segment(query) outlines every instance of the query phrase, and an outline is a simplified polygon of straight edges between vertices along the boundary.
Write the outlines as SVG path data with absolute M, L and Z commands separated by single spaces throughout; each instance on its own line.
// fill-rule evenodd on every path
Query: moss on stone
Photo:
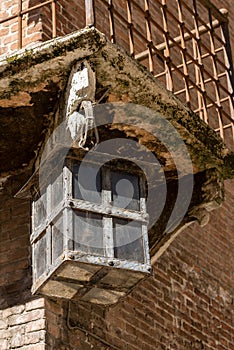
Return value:
M 42 63 L 49 60 L 59 57 L 64 56 L 69 52 L 73 51 L 78 48 L 81 50 L 89 50 L 91 54 L 99 49 L 103 46 L 105 42 L 98 32 L 92 29 L 86 30 L 85 31 L 79 30 L 81 31 L 75 33 L 71 38 L 66 41 L 59 41 L 59 39 L 56 39 L 48 43 L 42 44 L 41 50 L 29 49 L 28 51 L 27 49 L 21 54 L 16 54 L 12 56 L 8 56 L 6 59 L 7 65 L 5 69 L 0 73 L 0 78 L 12 75 L 28 68 L 31 66 Z M 48 50 L 44 49 L 44 45 L 48 45 Z

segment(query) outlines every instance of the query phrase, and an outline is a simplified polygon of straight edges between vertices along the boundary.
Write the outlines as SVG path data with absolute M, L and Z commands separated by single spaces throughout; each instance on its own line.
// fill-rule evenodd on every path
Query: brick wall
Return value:
M 23 42 L 23 46 L 27 46 L 33 43 L 37 43 L 43 40 L 42 34 L 43 30 L 42 25 L 42 15 L 41 10 L 37 10 L 30 13 L 30 15 L 26 14 L 22 15 L 22 28 Z M 13 18 L 13 19 L 0 25 L 0 55 L 11 52 L 18 49 L 18 18 Z M 4 18 L 16 15 L 18 11 L 18 0 L 7 0 L 0 2 L 0 20 L 4 19 Z M 35 3 L 39 3 L 38 1 L 24 0 L 22 6 L 23 11 Z
M 120 349 L 176 349 L 180 350 L 191 349 L 234 349 L 233 296 L 233 265 L 234 261 L 233 252 L 234 245 L 233 230 L 234 226 L 233 217 L 230 213 L 230 208 L 233 208 L 234 195 L 231 191 L 234 181 L 226 183 L 227 195 L 227 201 L 218 214 L 214 212 L 211 217 L 211 223 L 204 228 L 194 225 L 182 232 L 170 247 L 157 262 L 154 267 L 153 276 L 131 293 L 123 303 L 111 309 L 108 313 L 106 319 L 108 327 L 108 335 L 107 339 L 118 345 Z M 130 348 L 125 344 L 131 344 Z
M 22 43 L 23 47 L 29 47 L 37 43 L 48 40 L 52 38 L 52 15 L 51 6 L 49 3 L 48 5 L 32 11 L 22 16 L 22 36 L 23 38 Z M 85 16 L 84 1 L 66 0 L 59 0 L 56 4 L 57 32 L 57 36 L 61 36 L 85 27 Z M 0 25 L 0 55 L 12 52 L 18 48 L 17 40 L 18 24 L 18 19 L 15 18 Z M 0 2 L 0 20 L 17 14 L 18 10 L 18 0 L 7 0 Z M 22 9 L 24 10 L 42 3 L 42 1 L 36 0 L 23 0 L 23 4 Z
M 126 298 L 116 305 L 108 309 L 82 303 L 54 301 L 41 298 L 33 300 L 30 292 L 31 284 L 31 257 L 29 240 L 30 226 L 30 202 L 13 199 L 12 194 L 2 196 L 0 214 L 1 221 L 0 232 L 1 243 L 0 250 L 0 349 L 40 350 L 49 349 L 63 350 L 74 349 L 87 350 L 91 349 L 162 350 L 191 350 L 195 349 L 214 350 L 234 350 L 233 291 L 234 237 L 233 210 L 234 204 L 233 181 L 226 181 L 226 201 L 222 207 L 211 214 L 210 224 L 202 228 L 195 224 L 183 231 L 155 264 L 152 276 L 142 283 Z M 50 38 L 50 9 L 48 8 L 33 13 L 24 20 L 25 43 L 36 42 Z M 84 27 L 83 18 L 83 9 L 75 2 L 64 1 L 65 6 L 69 3 L 74 11 L 65 11 L 65 7 L 58 4 L 58 34 L 64 34 L 77 28 L 77 16 L 79 20 L 79 27 Z M 0 26 L 0 54 L 14 50 L 16 46 L 16 20 L 9 24 Z M 0 17 L 15 13 L 17 0 L 6 0 L 0 2 Z M 229 0 L 214 0 L 218 8 L 225 7 L 229 9 L 231 19 L 234 14 Z M 231 20 L 229 29 L 233 39 L 234 24 Z M 103 27 L 107 26 L 108 18 L 102 17 Z M 30 1 L 31 7 L 37 1 Z M 28 7 L 29 0 L 23 4 Z M 26 21 L 29 26 L 26 31 Z M 97 15 L 101 17 L 101 12 Z
M 4 309 L 5 310 L 0 310 L 0 346 L 1 350 L 17 349 L 24 350 L 45 350 L 46 321 L 45 314 L 45 303 L 43 298 L 38 299 L 34 300 L 19 305 Z
M 49 349 L 91 349 L 164 350 L 168 349 L 183 350 L 203 349 L 208 350 L 234 350 L 234 327 L 233 316 L 234 312 L 233 297 L 233 268 L 234 258 L 233 217 L 230 211 L 234 204 L 233 181 L 226 181 L 227 200 L 220 210 L 212 213 L 210 222 L 204 229 L 195 224 L 181 233 L 169 248 L 159 259 L 154 266 L 152 276 L 138 285 L 128 296 L 116 305 L 108 309 L 79 302 L 64 303 L 58 302 L 53 305 L 53 312 L 57 314 L 57 323 L 61 325 L 62 332 L 49 335 L 50 343 Z M 56 316 L 52 316 L 55 321 Z
M 204 229 L 195 224 L 183 231 L 155 264 L 152 277 L 143 282 L 126 298 L 116 305 L 108 309 L 83 303 L 65 302 L 40 299 L 30 301 L 31 297 L 29 290 L 31 283 L 29 266 L 28 223 L 29 217 L 28 202 L 16 200 L 4 201 L 6 207 L 1 210 L 2 223 L 1 240 L 1 284 L 0 343 L 1 349 L 45 349 L 45 343 L 48 349 L 113 349 L 112 345 L 119 349 L 144 349 L 148 350 L 161 349 L 185 350 L 189 349 L 230 350 L 234 348 L 233 297 L 233 251 L 234 245 L 233 230 L 234 226 L 232 213 L 229 209 L 234 206 L 233 181 L 226 181 L 227 200 L 221 209 L 212 213 L 210 222 Z
M 2 196 L 1 200 L 0 219 L 1 217 L 0 236 L 1 241 L 0 252 L 0 307 L 8 307 L 27 299 L 30 294 L 31 278 L 31 265 L 29 236 L 30 228 L 30 205 L 29 201 L 16 200 L 7 196 Z
M 50 39 L 52 38 L 52 18 L 51 5 L 49 4 L 34 10 L 22 16 L 23 42 L 23 46 Z M 84 1 L 66 0 L 60 0 L 56 2 L 57 36 L 64 35 L 85 27 L 85 10 Z M 7 53 L 17 49 L 17 17 L 0 25 L 0 54 Z M 126 25 L 127 17 L 126 2 L 122 0 L 115 0 L 114 4 L 122 17 L 115 16 L 116 42 L 128 51 L 128 46 L 129 38 Z M 96 26 L 111 39 L 109 27 L 109 17 L 107 9 L 107 5 L 100 0 L 95 0 L 95 7 Z M 0 20 L 17 14 L 18 10 L 18 0 L 5 0 L 0 2 Z M 139 18 L 135 24 L 137 29 L 139 29 L 146 39 L 146 30 L 145 19 L 138 7 L 132 4 L 132 14 L 134 18 Z M 229 12 L 230 19 L 232 18 L 233 10 L 229 0 L 213 0 L 212 2 L 219 8 L 226 8 Z M 157 19 L 161 26 L 163 25 L 161 12 L 158 5 L 151 3 L 151 13 L 152 17 Z M 173 36 L 178 36 L 180 33 L 177 25 L 175 25 L 173 20 L 170 16 L 168 19 L 168 29 Z M 46 1 L 32 0 L 22 0 L 22 9 L 25 10 Z M 142 38 L 136 36 L 136 53 L 141 52 L 143 47 L 145 48 L 146 44 L 142 42 Z M 160 44 L 163 39 L 157 40 L 158 35 L 155 29 L 152 32 L 152 38 L 155 43 Z M 176 1 L 172 2 L 168 1 L 168 4 L 171 10 L 174 8 L 176 14 L 178 10 Z M 187 16 L 186 20 L 187 24 L 194 22 L 184 7 L 184 15 Z M 208 17 L 205 13 L 201 13 L 205 22 L 209 21 Z M 233 31 L 233 24 L 231 19 L 229 25 L 231 33 Z M 202 11 L 202 7 L 198 5 L 198 11 Z M 144 7 L 141 2 L 140 6 L 143 10 Z

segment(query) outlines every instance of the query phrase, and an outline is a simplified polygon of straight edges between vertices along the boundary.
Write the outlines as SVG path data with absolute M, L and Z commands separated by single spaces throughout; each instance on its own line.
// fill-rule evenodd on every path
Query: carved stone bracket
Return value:
M 209 221 L 209 216 L 210 211 L 214 210 L 221 206 L 221 205 L 224 200 L 224 183 L 223 179 L 221 175 L 217 169 L 207 169 L 204 173 L 195 175 L 195 181 L 194 196 L 192 206 L 189 211 L 188 214 L 191 218 L 195 217 L 201 226 L 205 226 Z
M 90 65 L 86 59 L 80 63 L 77 63 L 72 67 L 68 81 L 65 96 L 64 116 L 67 120 L 70 116 L 79 109 L 79 106 L 83 100 L 88 100 L 94 103 L 95 101 L 96 83 L 95 72 L 91 69 Z

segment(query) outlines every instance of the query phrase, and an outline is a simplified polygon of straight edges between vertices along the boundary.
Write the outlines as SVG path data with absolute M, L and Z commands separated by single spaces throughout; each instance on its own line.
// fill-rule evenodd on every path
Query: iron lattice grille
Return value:
M 226 10 L 219 10 L 208 0 L 88 0 L 80 2 L 79 12 L 84 17 L 82 21 L 79 17 L 79 23 L 73 23 L 65 29 L 61 25 L 61 12 L 65 18 L 69 11 L 66 0 L 50 0 L 42 2 L 36 1 L 16 0 L 17 10 L 14 14 L 0 19 L 0 26 L 15 20 L 18 26 L 17 39 L 19 49 L 24 45 L 24 16 L 46 9 L 46 26 L 42 27 L 44 34 L 42 40 L 66 34 L 85 25 L 94 25 L 100 30 L 105 33 L 110 40 L 124 48 L 130 55 L 141 62 L 151 72 L 164 83 L 166 87 L 182 100 L 207 123 L 220 134 L 230 148 L 234 146 L 233 78 L 231 54 L 228 30 L 228 18 Z M 50 13 L 51 19 L 47 20 Z

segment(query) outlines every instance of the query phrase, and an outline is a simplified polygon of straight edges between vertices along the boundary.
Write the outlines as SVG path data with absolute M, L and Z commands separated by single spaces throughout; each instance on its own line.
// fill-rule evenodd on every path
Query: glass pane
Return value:
M 114 219 L 113 221 L 114 247 L 114 251 L 115 257 L 120 259 L 136 261 L 144 264 L 144 253 L 142 237 L 142 227 L 140 223 L 135 222 L 127 220 L 119 219 Z
M 102 217 L 101 215 L 92 213 L 73 210 L 73 216 L 74 238 L 74 250 L 80 250 L 87 253 L 91 254 L 95 254 L 103 256 L 103 236 Z
M 97 203 L 101 203 L 101 175 L 98 167 L 93 166 L 82 163 L 83 164 L 75 164 L 73 167 L 73 194 L 74 198 L 81 199 L 88 201 Z
M 61 216 L 53 223 L 52 230 L 52 262 L 54 262 L 63 252 L 63 217 Z
M 52 183 L 51 194 L 51 208 L 52 210 L 56 208 L 58 204 L 62 201 L 63 197 L 63 177 L 61 173 Z
M 38 227 L 45 221 L 47 213 L 46 212 L 46 193 L 45 193 L 41 195 L 41 196 L 38 200 L 34 202 L 34 214 L 33 212 L 34 218 L 34 230 Z
M 136 175 L 127 174 L 122 172 L 115 172 L 111 171 L 111 180 L 112 194 L 113 206 L 129 209 L 134 210 L 140 210 L 140 202 L 139 177 Z
M 46 268 L 46 236 L 44 231 L 44 236 L 43 236 L 35 243 L 35 247 L 34 254 L 35 264 L 36 278 L 37 278 L 41 275 L 42 275 Z

